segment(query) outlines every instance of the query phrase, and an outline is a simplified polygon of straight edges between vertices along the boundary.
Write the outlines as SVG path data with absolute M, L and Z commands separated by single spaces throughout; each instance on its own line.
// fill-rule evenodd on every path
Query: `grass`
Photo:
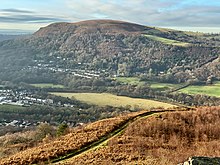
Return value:
M 137 85 L 142 84 L 145 82 L 141 82 L 139 78 L 135 77 L 117 77 L 116 80 L 117 81 L 123 84 Z
M 66 88 L 62 85 L 57 84 L 45 83 L 42 83 L 38 84 L 29 84 L 35 87 L 42 88 Z
M 146 37 L 156 41 L 158 41 L 168 45 L 172 45 L 186 47 L 190 45 L 190 43 L 183 42 L 175 40 L 173 40 L 165 38 L 152 35 L 145 35 Z
M 180 87 L 182 84 L 177 84 L 165 83 L 161 83 L 154 82 L 150 83 L 151 85 L 149 86 L 153 89 L 156 89 L 162 91 L 168 90 L 172 90 Z
M 131 106 L 131 108 L 133 108 L 137 107 L 143 109 L 149 109 L 155 107 L 162 107 L 167 108 L 174 107 L 174 105 L 157 101 L 149 100 L 145 99 L 141 99 L 133 98 L 122 96 L 117 96 L 112 94 L 104 93 L 51 93 L 58 96 L 73 98 L 71 97 L 73 97 L 76 99 L 89 104 L 93 104 L 101 106 L 108 106 L 106 105 L 117 107 L 121 107 Z
M 21 111 L 27 108 L 24 107 L 15 105 L 2 104 L 4 105 L 0 105 L 0 112 L 4 111 L 5 112 L 12 112 L 16 110 L 17 111 Z
M 188 35 L 195 36 L 203 36 L 205 34 L 201 32 L 198 32 L 188 31 L 184 31 L 182 32 Z
M 178 84 L 166 83 L 162 83 L 147 81 L 140 81 L 140 78 L 136 77 L 117 77 L 116 80 L 117 81 L 123 84 L 138 85 L 142 85 L 146 83 L 146 84 L 150 84 L 150 88 L 155 89 L 160 91 L 171 90 L 181 87 L 184 84 Z
M 216 82 L 212 85 L 196 86 L 192 85 L 194 86 L 189 86 L 178 91 L 179 92 L 190 94 L 201 94 L 211 96 L 220 97 L 220 81 Z

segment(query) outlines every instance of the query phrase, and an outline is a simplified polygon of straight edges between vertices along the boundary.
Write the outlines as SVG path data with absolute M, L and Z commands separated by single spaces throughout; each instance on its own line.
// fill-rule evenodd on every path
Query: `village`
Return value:
M 58 107 L 75 107 L 75 105 L 70 103 L 63 103 L 60 101 L 56 102 L 52 99 L 44 99 L 36 97 L 33 93 L 25 90 L 5 89 L 2 86 L 0 89 L 0 105 L 4 110 L 4 107 L 19 107 L 23 108 L 32 106 L 33 105 L 42 106 L 47 105 L 45 106 Z M 35 126 L 39 124 L 38 122 L 35 122 L 22 119 L 17 119 L 5 120 L 4 118 L 0 118 L 0 127 L 9 126 L 9 127 L 13 127 L 26 128 L 30 126 Z
M 68 103 L 56 102 L 55 103 L 53 99 L 46 99 L 38 98 L 35 96 L 34 96 L 33 92 L 31 92 L 24 90 L 19 91 L 21 90 L 4 89 L 0 89 L 0 105 L 7 105 L 24 106 L 30 106 L 35 104 L 38 105 L 46 105 L 60 107 L 74 107 L 75 105 Z
M 62 63 L 69 60 L 70 59 L 63 58 L 58 56 L 57 58 L 56 56 L 56 60 L 51 60 L 47 61 L 43 60 L 34 60 L 34 65 L 23 68 L 22 70 L 28 70 L 32 71 L 37 70 L 47 70 L 55 73 L 59 72 L 62 73 L 71 74 L 78 77 L 89 79 L 109 76 L 109 72 L 108 74 L 105 70 L 95 70 L 89 69 L 85 66 L 89 65 L 86 63 L 82 63 L 78 62 L 75 66 L 74 68 L 70 67 L 69 67 L 66 65 L 62 65 Z
M 15 91 L 11 89 L 1 89 L 0 92 L 0 105 L 4 105 L 5 104 L 10 105 L 25 106 L 29 106 L 35 104 L 49 105 L 53 105 L 54 103 L 52 99 L 42 99 L 34 97 L 32 93 L 24 90 L 25 91 Z

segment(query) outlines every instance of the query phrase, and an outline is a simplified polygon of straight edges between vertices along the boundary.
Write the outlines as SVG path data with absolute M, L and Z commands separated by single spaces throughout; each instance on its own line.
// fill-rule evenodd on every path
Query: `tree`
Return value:
M 68 125 L 65 123 L 61 123 L 63 124 L 60 124 L 56 132 L 56 135 L 59 136 L 66 134 L 68 131 Z
M 42 123 L 38 125 L 37 130 L 35 135 L 35 139 L 40 141 L 46 137 L 49 136 L 53 137 L 55 134 L 55 130 L 52 126 L 47 123 Z

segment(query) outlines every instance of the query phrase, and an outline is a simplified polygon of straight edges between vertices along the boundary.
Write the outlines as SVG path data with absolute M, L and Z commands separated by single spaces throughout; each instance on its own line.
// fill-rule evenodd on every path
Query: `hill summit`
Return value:
M 89 21 L 85 21 L 74 23 L 55 23 L 43 28 L 41 28 L 34 34 L 37 36 L 53 35 L 61 33 L 67 33 L 67 32 L 76 34 L 89 33 L 99 33 L 97 32 L 104 33 L 109 33 L 107 34 L 116 33 L 137 33 L 139 34 L 145 31 L 146 30 L 152 29 L 152 28 L 145 26 L 127 22 L 112 20 L 87 20 Z

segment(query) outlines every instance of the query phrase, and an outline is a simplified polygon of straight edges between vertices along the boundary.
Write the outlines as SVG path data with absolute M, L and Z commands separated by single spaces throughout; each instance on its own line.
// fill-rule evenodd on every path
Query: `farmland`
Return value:
M 138 77 L 117 77 L 116 80 L 117 81 L 123 84 L 137 85 L 145 83 L 143 81 L 142 83 Z
M 117 107 L 124 107 L 128 106 L 133 108 L 137 107 L 141 109 L 147 109 L 155 107 L 162 107 L 167 108 L 175 106 L 167 103 L 166 103 L 150 100 L 145 99 L 141 99 L 133 98 L 122 96 L 117 96 L 112 94 L 104 93 L 51 93 L 58 96 L 59 96 L 71 98 L 73 97 L 76 99 L 89 104 L 93 104 L 101 106 L 105 106 L 107 105 Z
M 179 92 L 190 94 L 200 94 L 212 96 L 220 97 L 220 82 L 218 82 L 220 81 L 216 82 L 212 85 L 196 86 L 189 86 L 178 91 Z
M 163 91 L 166 90 L 172 90 L 180 87 L 184 84 L 178 84 L 166 83 L 162 83 L 150 81 L 141 81 L 140 78 L 136 77 L 117 77 L 116 80 L 117 81 L 123 84 L 136 85 L 141 85 L 145 84 L 145 83 L 150 85 L 150 88 L 157 90 Z
M 178 40 L 173 40 L 165 38 L 152 35 L 145 35 L 146 37 L 156 41 L 158 41 L 168 45 L 172 45 L 186 47 L 190 45 L 189 43 L 177 41 Z
M 152 82 L 151 84 L 150 82 L 150 86 L 152 89 L 161 90 L 159 91 L 172 90 L 180 87 L 184 84 L 176 84 L 166 83 L 162 83 Z
M 45 83 L 42 83 L 38 84 L 29 84 L 35 87 L 42 88 L 64 88 L 64 86 L 63 85 L 55 84 Z
M 24 107 L 15 105 L 11 105 L 3 104 L 5 105 L 0 105 L 0 112 L 7 112 L 8 113 L 14 111 L 18 111 L 16 112 L 22 111 L 26 108 Z
M 123 84 L 138 85 L 140 85 L 145 83 L 150 85 L 148 86 L 152 89 L 160 91 L 171 91 L 179 88 L 184 85 L 183 83 L 177 84 L 168 83 L 164 83 L 149 81 L 140 81 L 140 79 L 136 77 L 119 77 L 115 80 Z M 184 93 L 192 95 L 198 94 L 211 96 L 220 97 L 220 81 L 216 81 L 211 85 L 191 85 L 181 89 L 177 91 L 180 93 Z

